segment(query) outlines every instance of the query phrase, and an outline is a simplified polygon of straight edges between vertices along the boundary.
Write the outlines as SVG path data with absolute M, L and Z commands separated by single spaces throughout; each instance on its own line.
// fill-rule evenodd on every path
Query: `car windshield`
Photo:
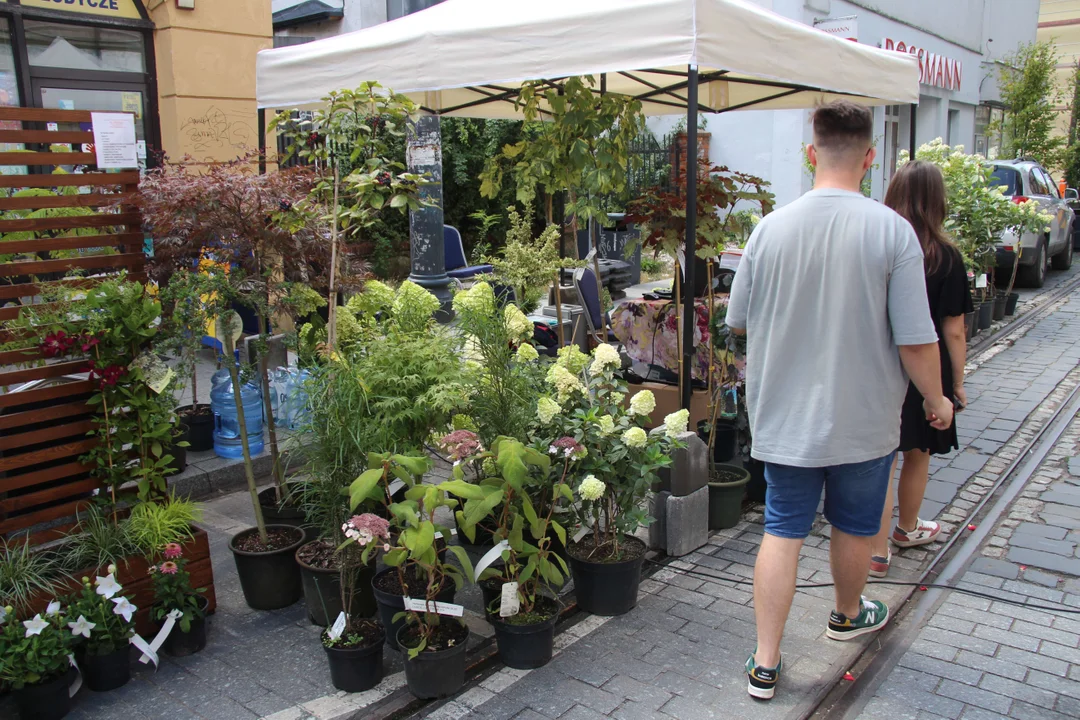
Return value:
M 1022 184 L 1020 172 L 1014 168 L 1007 166 L 995 166 L 990 179 L 991 185 L 996 186 L 1004 186 L 1003 194 L 1013 196 L 1022 195 Z

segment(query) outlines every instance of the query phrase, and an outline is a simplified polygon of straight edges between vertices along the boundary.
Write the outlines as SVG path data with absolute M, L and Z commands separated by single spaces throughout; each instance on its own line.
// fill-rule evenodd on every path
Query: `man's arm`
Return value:
M 901 361 L 906 372 L 924 399 L 923 404 L 927 419 L 934 428 L 941 430 L 948 429 L 952 424 L 954 408 L 951 402 L 942 393 L 940 355 L 938 343 L 916 345 L 902 345 L 898 347 Z

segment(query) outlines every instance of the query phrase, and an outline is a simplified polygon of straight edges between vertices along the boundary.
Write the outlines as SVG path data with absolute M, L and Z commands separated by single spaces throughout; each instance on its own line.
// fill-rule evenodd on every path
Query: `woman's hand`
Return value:
M 955 400 L 958 404 L 957 411 L 964 409 L 967 405 L 966 391 L 962 382 L 961 382 L 954 385 L 953 391 Z

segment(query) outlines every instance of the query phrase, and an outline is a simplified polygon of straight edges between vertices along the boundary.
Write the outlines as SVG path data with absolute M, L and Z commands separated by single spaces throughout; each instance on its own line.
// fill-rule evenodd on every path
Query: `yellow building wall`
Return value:
M 1037 40 L 1054 44 L 1060 56 L 1057 70 L 1059 87 L 1062 91 L 1061 100 L 1059 104 L 1058 129 L 1062 135 L 1067 133 L 1071 113 L 1072 85 L 1077 63 L 1080 58 L 1080 0 L 1041 0 Z
M 255 88 L 255 57 L 258 51 L 273 47 L 271 4 L 265 0 L 196 0 L 194 10 L 178 9 L 173 2 L 148 3 L 150 15 L 156 26 L 155 35 L 159 109 L 163 148 L 171 160 L 177 161 L 186 155 L 203 162 L 228 160 L 258 147 L 258 128 Z

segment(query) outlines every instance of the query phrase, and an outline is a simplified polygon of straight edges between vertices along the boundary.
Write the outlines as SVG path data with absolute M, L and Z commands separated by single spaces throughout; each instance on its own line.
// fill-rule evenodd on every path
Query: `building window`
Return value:
M 29 62 L 31 66 L 93 71 L 103 71 L 137 73 L 145 72 L 143 36 L 140 32 L 90 26 L 80 26 L 31 20 L 25 21 Z
M 286 47 L 304 44 L 316 40 L 317 38 L 313 36 L 274 35 L 274 48 Z
M 7 19 L 0 19 L 0 106 L 21 106 L 16 74 L 10 29 Z M 16 122 L 13 129 L 21 129 L 21 125 Z
M 974 152 L 985 157 L 988 155 L 988 133 L 990 121 L 990 114 L 991 108 L 986 105 L 981 105 L 976 107 L 975 111 L 974 132 Z

